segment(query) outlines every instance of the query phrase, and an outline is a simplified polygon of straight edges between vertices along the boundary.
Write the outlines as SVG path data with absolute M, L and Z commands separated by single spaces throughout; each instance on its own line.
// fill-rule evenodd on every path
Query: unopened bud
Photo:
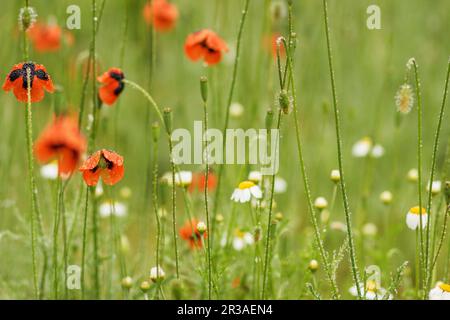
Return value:
M 133 281 L 131 277 L 127 276 L 122 279 L 121 284 L 124 289 L 130 289 L 132 287 L 133 283 Z
M 156 282 L 164 280 L 165 276 L 165 274 L 164 270 L 160 267 L 159 266 L 157 267 L 152 267 L 150 271 L 150 280 L 153 280 L 151 281 Z
M 380 199 L 383 204 L 387 205 L 391 203 L 393 198 L 392 193 L 389 191 L 383 191 L 380 195 Z
M 336 183 L 340 181 L 340 171 L 336 169 L 335 169 L 331 171 L 330 178 L 332 181 Z
M 314 205 L 317 209 L 321 210 L 325 209 L 328 205 L 328 204 L 327 200 L 323 197 L 319 197 L 315 199 Z
M 281 212 L 277 212 L 275 215 L 275 220 L 279 221 L 279 222 L 283 220 L 283 214 Z
M 200 86 L 202 99 L 206 104 L 208 97 L 208 80 L 206 76 L 202 76 L 200 79 Z
M 279 94 L 279 104 L 284 114 L 288 114 L 290 111 L 290 99 L 287 90 L 283 89 Z
M 207 230 L 207 227 L 205 223 L 201 221 L 197 224 L 197 230 L 200 234 L 200 235 L 204 234 Z
M 165 108 L 163 111 L 163 117 L 167 133 L 170 135 L 172 131 L 172 122 L 173 124 L 172 117 L 172 109 L 170 108 Z
M 143 293 L 145 293 L 149 290 L 151 285 L 149 281 L 143 281 L 142 283 L 141 281 L 140 288 Z
M 317 260 L 313 259 L 309 262 L 308 267 L 311 272 L 314 272 L 318 270 L 319 266 L 319 264 Z

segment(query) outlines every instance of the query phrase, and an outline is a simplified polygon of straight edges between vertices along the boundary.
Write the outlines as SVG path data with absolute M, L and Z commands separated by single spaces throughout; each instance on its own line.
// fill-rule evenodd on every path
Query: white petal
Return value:
M 258 199 L 262 198 L 262 192 L 258 185 L 257 187 L 256 185 L 252 187 L 251 187 L 249 191 L 254 197 Z
M 251 193 L 249 189 L 243 189 L 245 190 L 241 190 L 241 195 L 240 202 L 243 203 L 250 201 L 251 197 Z
M 406 217 L 406 223 L 408 227 L 412 230 L 414 230 L 418 227 L 419 223 L 419 215 L 410 213 L 408 213 Z
M 233 240 L 233 248 L 238 251 L 240 251 L 244 248 L 245 244 L 242 238 L 236 237 Z
M 443 292 L 439 287 L 434 287 L 436 288 L 431 289 L 429 293 L 429 299 L 432 300 L 442 300 Z

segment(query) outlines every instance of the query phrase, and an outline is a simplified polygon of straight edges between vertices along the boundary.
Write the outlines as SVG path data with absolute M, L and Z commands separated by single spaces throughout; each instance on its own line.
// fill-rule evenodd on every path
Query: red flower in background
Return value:
M 208 236 L 206 232 L 202 234 L 198 231 L 197 227 L 198 221 L 198 220 L 194 218 L 190 220 L 192 221 L 186 221 L 182 228 L 180 230 L 180 237 L 188 242 L 191 249 L 202 248 L 203 244 L 202 243 L 202 236 L 204 239 Z
M 79 130 L 77 121 L 74 117 L 66 116 L 60 116 L 55 118 L 51 124 L 47 126 L 37 139 L 34 145 L 34 150 L 36 157 L 39 162 L 46 163 L 54 159 L 58 159 L 58 166 L 59 174 L 63 174 L 67 175 L 72 173 L 76 168 L 81 157 L 86 147 L 86 140 Z
M 274 32 L 270 37 L 270 41 L 268 38 L 266 41 L 266 47 L 270 50 L 272 55 L 276 60 L 277 56 L 277 42 L 278 38 L 282 36 L 280 33 L 276 32 Z M 282 43 L 280 46 L 280 58 L 284 58 L 286 55 L 285 47 Z
M 83 174 L 83 178 L 88 186 L 93 186 L 97 185 L 99 178 L 101 177 L 104 183 L 108 185 L 113 185 L 117 183 L 122 179 L 124 174 L 123 157 L 111 151 L 105 149 L 101 149 L 89 157 L 79 169 Z
M 165 0 L 152 0 L 151 2 L 147 2 L 144 7 L 143 14 L 145 20 L 148 25 L 152 24 L 156 30 L 161 31 L 169 31 L 174 28 L 177 19 L 179 15 L 176 5 L 170 3 Z
M 189 186 L 188 189 L 189 192 L 193 192 L 196 190 L 203 192 L 205 187 L 206 181 L 204 172 L 201 172 L 197 173 L 193 173 L 192 182 Z M 215 174 L 210 170 L 209 174 L 208 175 L 208 189 L 209 191 L 213 191 L 216 187 L 217 183 L 217 178 Z
M 27 62 L 14 65 L 12 69 L 6 78 L 2 88 L 6 91 L 12 90 L 18 101 L 23 102 L 28 102 L 28 85 L 27 68 L 30 72 L 31 102 L 40 102 L 44 97 L 44 88 L 47 92 L 54 93 L 54 87 L 50 76 L 43 65 L 35 64 L 32 62 Z
M 54 24 L 46 24 L 38 22 L 28 29 L 27 33 L 36 51 L 41 53 L 46 52 L 54 52 L 60 49 L 61 45 L 61 41 L 64 35 L 67 44 L 72 45 L 74 41 L 72 34 L 68 32 L 64 33 L 62 29 L 58 25 Z
M 222 53 L 228 51 L 227 43 L 211 30 L 205 29 L 191 34 L 187 38 L 184 47 L 185 52 L 188 58 L 195 61 L 202 59 L 209 65 L 217 64 L 222 59 Z
M 97 78 L 98 81 L 104 85 L 99 88 L 99 97 L 102 102 L 108 105 L 114 104 L 118 97 L 124 89 L 124 81 L 123 83 L 124 75 L 120 68 L 111 68 L 106 72 Z

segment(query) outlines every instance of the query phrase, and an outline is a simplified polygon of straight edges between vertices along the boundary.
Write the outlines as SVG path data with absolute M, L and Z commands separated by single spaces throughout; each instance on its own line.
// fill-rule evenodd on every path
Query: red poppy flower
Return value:
M 99 89 L 99 97 L 102 102 L 108 105 L 112 105 L 116 100 L 124 88 L 124 81 L 123 83 L 124 75 L 120 68 L 111 68 L 106 72 L 97 78 L 98 81 L 104 85 Z
M 86 147 L 86 140 L 79 130 L 77 121 L 74 117 L 66 116 L 60 116 L 55 118 L 51 124 L 43 131 L 34 144 L 34 150 L 37 160 L 43 163 L 46 163 L 54 159 L 58 159 L 58 167 L 59 173 L 65 175 L 70 174 L 75 170 L 82 155 Z
M 192 192 L 196 190 L 203 192 L 205 187 L 206 181 L 204 172 L 201 172 L 197 173 L 193 173 L 192 182 L 189 186 L 188 189 L 189 192 Z M 209 191 L 213 191 L 216 187 L 217 183 L 217 178 L 215 174 L 210 170 L 209 174 L 208 175 L 208 189 Z
M 123 157 L 111 151 L 105 149 L 101 149 L 89 157 L 79 169 L 83 174 L 83 178 L 88 186 L 95 186 L 98 182 L 99 178 L 101 177 L 104 183 L 108 185 L 113 185 L 117 183 L 122 179 L 124 174 Z
M 222 53 L 228 51 L 227 43 L 217 35 L 217 34 L 210 30 L 205 29 L 191 34 L 187 37 L 184 47 L 185 52 L 188 58 L 195 61 L 202 59 L 209 65 L 217 64 L 222 59 Z
M 202 248 L 202 237 L 203 235 L 204 240 L 207 236 L 207 233 L 205 232 L 202 234 L 198 231 L 197 227 L 198 221 L 198 220 L 194 218 L 190 220 L 192 221 L 186 221 L 182 228 L 180 230 L 180 237 L 188 242 L 191 249 Z
M 59 50 L 61 42 L 62 31 L 60 27 L 56 24 L 52 25 L 46 25 L 42 23 L 35 23 L 32 27 L 27 30 L 28 35 L 34 47 L 37 52 L 53 52 Z
M 170 31 L 174 27 L 179 14 L 176 5 L 170 3 L 165 0 L 152 0 L 151 2 L 147 2 L 144 7 L 143 14 L 145 20 L 148 25 L 152 24 L 156 30 L 161 31 Z
M 31 102 L 40 102 L 44 97 L 44 89 L 50 93 L 54 92 L 54 87 L 50 76 L 43 65 L 35 64 L 32 62 L 27 62 L 14 65 L 12 69 L 6 78 L 2 88 L 6 91 L 13 89 L 13 92 L 19 102 L 28 102 L 28 97 L 27 90 L 28 92 L 27 69 L 31 70 L 30 71 Z

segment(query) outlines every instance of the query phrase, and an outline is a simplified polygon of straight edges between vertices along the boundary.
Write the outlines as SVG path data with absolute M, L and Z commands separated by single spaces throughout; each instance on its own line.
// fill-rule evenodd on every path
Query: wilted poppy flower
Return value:
M 124 88 L 124 81 L 123 83 L 124 75 L 120 68 L 111 68 L 106 72 L 97 78 L 98 81 L 104 85 L 99 89 L 99 97 L 103 103 L 108 105 L 112 105 L 116 100 Z
M 108 185 L 113 185 L 117 183 L 122 179 L 124 174 L 123 157 L 111 151 L 105 149 L 101 149 L 89 157 L 79 169 L 83 174 L 83 178 L 88 186 L 95 186 L 98 182 L 100 177 L 102 177 L 103 182 Z
M 66 175 L 71 174 L 75 169 L 86 147 L 86 140 L 79 130 L 77 121 L 75 118 L 68 116 L 60 116 L 55 118 L 51 124 L 43 131 L 36 141 L 34 146 L 34 150 L 37 160 L 43 163 L 46 163 L 54 159 L 58 160 L 58 173 Z
M 148 25 L 152 24 L 156 30 L 161 31 L 170 31 L 174 27 L 179 14 L 176 5 L 170 3 L 165 0 L 152 0 L 151 2 L 147 2 L 145 6 L 143 11 L 143 15 L 145 20 Z
M 55 24 L 51 24 L 35 23 L 32 27 L 27 30 L 28 35 L 34 47 L 37 52 L 53 52 L 59 50 L 61 44 L 62 32 L 61 28 Z
M 203 192 L 205 187 L 206 181 L 204 172 L 201 172 L 197 173 L 193 173 L 192 179 L 192 183 L 189 186 L 188 191 L 192 192 L 196 190 Z M 209 191 L 213 191 L 216 187 L 217 183 L 217 178 L 215 174 L 210 170 L 209 174 L 208 175 L 208 185 L 207 187 Z
M 211 30 L 205 29 L 191 34 L 187 38 L 184 47 L 185 52 L 188 58 L 194 61 L 201 59 L 203 59 L 207 64 L 212 65 L 217 63 L 221 61 L 222 56 L 222 52 L 228 51 L 227 43 Z
M 180 237 L 188 242 L 191 249 L 202 248 L 203 244 L 202 243 L 202 236 L 204 239 L 208 236 L 206 232 L 202 233 L 200 233 L 197 227 L 198 223 L 197 219 L 194 218 L 190 220 L 192 221 L 186 221 L 182 228 L 180 230 Z
M 44 89 L 50 93 L 54 92 L 54 87 L 50 76 L 43 65 L 35 64 L 32 62 L 27 62 L 14 65 L 12 69 L 6 78 L 2 88 L 6 91 L 13 89 L 13 92 L 19 102 L 27 102 L 28 98 L 27 91 L 28 91 L 27 70 L 29 68 L 30 72 L 31 102 L 40 102 L 44 97 Z

